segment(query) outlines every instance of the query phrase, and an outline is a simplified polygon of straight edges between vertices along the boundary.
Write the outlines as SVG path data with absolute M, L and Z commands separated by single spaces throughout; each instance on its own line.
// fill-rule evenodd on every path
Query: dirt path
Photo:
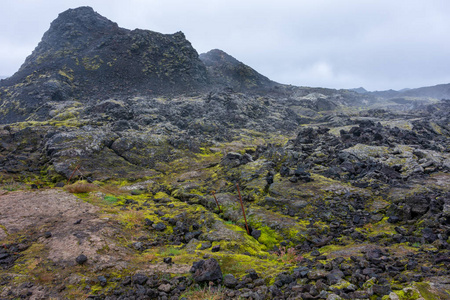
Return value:
M 30 299 L 66 299 L 63 295 L 67 290 L 60 287 L 68 284 L 74 286 L 80 285 L 81 276 L 86 275 L 92 277 L 114 270 L 119 272 L 123 271 L 128 272 L 136 267 L 130 260 L 137 255 L 123 240 L 132 239 L 114 219 L 112 215 L 105 214 L 97 207 L 88 203 L 61 189 L 48 189 L 46 190 L 8 192 L 0 195 L 0 245 L 4 245 L 10 257 L 15 256 L 17 261 L 7 266 L 0 261 L 0 299 L 10 299 L 18 296 Z M 178 274 L 188 272 L 191 266 L 178 264 L 170 265 L 155 261 L 150 264 L 143 262 L 139 267 L 139 272 L 150 274 L 156 274 L 162 272 Z M 83 253 L 88 259 L 81 270 L 78 266 L 75 259 Z M 41 284 L 45 279 L 45 275 L 52 280 L 46 284 Z M 33 280 L 33 284 L 27 284 L 28 280 Z M 20 250 L 10 250 L 12 246 Z
M 31 192 L 14 192 L 0 196 L 0 240 L 5 239 L 10 235 L 31 230 L 31 234 L 38 235 L 38 242 L 44 244 L 48 250 L 48 259 L 58 263 L 73 263 L 75 258 L 83 253 L 96 263 L 100 262 L 105 263 L 117 261 L 118 257 L 112 257 L 108 255 L 98 255 L 99 250 L 106 248 L 110 249 L 117 247 L 109 237 L 114 236 L 115 230 L 108 222 L 107 218 L 98 218 L 98 208 L 81 200 L 74 196 L 61 190 L 53 189 Z M 45 233 L 51 233 L 51 237 L 45 237 Z

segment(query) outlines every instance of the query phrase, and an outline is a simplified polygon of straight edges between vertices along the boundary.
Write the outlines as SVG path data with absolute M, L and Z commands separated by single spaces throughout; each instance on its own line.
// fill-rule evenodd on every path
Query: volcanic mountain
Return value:
M 234 92 L 274 94 L 283 96 L 290 95 L 294 98 L 316 93 L 315 99 L 331 98 L 345 104 L 360 104 L 371 96 L 361 96 L 354 92 L 323 89 L 300 88 L 278 84 L 222 51 L 216 49 L 199 56 L 182 32 L 171 34 L 165 34 L 139 29 L 131 30 L 120 28 L 117 24 L 98 14 L 91 7 L 81 7 L 63 12 L 52 23 L 39 44 L 17 72 L 13 76 L 0 81 L 0 125 L 27 120 L 43 121 L 53 117 L 51 112 L 78 102 L 85 106 L 90 106 L 99 101 L 116 97 L 120 99 L 148 95 L 173 95 L 203 93 L 230 88 Z M 337 105 L 327 103 L 325 107 L 332 107 Z
M 5 121 L 19 121 L 28 118 L 32 114 L 36 114 L 38 119 L 44 119 L 49 109 L 48 103 L 85 98 L 102 98 L 106 95 L 150 94 L 154 93 L 163 94 L 200 90 L 209 82 L 205 66 L 199 59 L 196 51 L 186 39 L 183 33 L 163 34 L 145 30 L 129 30 L 121 28 L 115 23 L 98 14 L 91 7 L 81 7 L 76 9 L 70 9 L 62 13 L 53 22 L 34 51 L 26 60 L 18 72 L 8 79 L 1 82 L 1 87 L 10 87 L 7 93 L 2 89 L 2 100 L 6 96 L 14 98 L 21 110 L 3 101 L 2 105 Z

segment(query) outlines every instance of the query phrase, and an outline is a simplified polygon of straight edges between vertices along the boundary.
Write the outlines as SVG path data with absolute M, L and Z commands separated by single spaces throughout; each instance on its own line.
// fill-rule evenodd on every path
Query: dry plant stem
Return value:
M 69 184 L 73 176 L 77 170 L 78 170 L 79 166 L 75 166 L 77 167 L 75 168 L 67 182 L 67 184 Z
M 212 194 L 218 207 L 220 213 L 222 213 L 222 211 L 220 207 L 219 203 L 217 199 L 214 191 L 212 191 Z
M 246 218 L 246 216 L 244 208 L 242 199 L 239 187 L 239 186 L 238 182 L 236 185 L 238 192 L 241 206 L 243 213 L 245 223 L 246 227 L 246 229 L 249 236 L 250 234 Z

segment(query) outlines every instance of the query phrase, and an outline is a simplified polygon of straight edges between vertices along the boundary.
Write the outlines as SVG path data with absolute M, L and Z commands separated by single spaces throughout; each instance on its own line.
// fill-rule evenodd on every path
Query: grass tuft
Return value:
M 207 287 L 203 287 L 205 288 L 198 288 L 187 292 L 182 296 L 186 297 L 191 300 L 223 300 L 228 298 L 225 294 L 221 288 Z
M 127 211 L 129 212 L 125 212 L 118 215 L 118 221 L 128 229 L 135 229 L 141 227 L 144 223 L 145 217 L 142 211 Z
M 98 186 L 98 190 L 105 194 L 109 194 L 111 195 L 118 196 L 122 195 L 126 193 L 125 191 L 120 189 L 120 187 L 115 185 L 110 184 L 106 184 L 99 187 Z
M 95 191 L 97 188 L 94 184 L 86 183 L 76 183 L 69 185 L 65 186 L 65 190 L 71 193 L 77 194 L 82 193 L 87 193 Z

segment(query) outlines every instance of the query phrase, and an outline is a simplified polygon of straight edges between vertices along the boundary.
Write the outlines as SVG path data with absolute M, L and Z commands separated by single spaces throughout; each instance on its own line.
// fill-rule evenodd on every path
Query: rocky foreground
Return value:
M 275 83 L 218 49 L 199 55 L 181 33 L 165 35 L 145 30 L 124 30 L 86 6 L 61 13 L 16 75 L 0 81 L 0 239 L 0 299 L 373 299 L 450 299 L 450 102 L 445 85 L 401 92 L 373 93 L 290 86 Z
M 135 178 L 120 179 L 119 164 L 104 165 L 113 155 L 114 144 L 144 134 L 135 129 L 111 130 L 110 134 L 118 136 L 109 147 L 96 147 L 108 131 L 83 126 L 64 129 L 59 133 L 39 136 L 36 132 L 53 125 L 20 128 L 23 124 L 5 125 L 3 144 L 18 149 L 3 161 L 13 167 L 19 153 L 24 153 L 22 161 L 33 161 L 37 169 L 52 156 L 53 163 L 66 151 L 73 151 L 78 165 L 56 176 L 53 170 L 58 164 L 43 168 L 39 175 L 32 176 L 32 170 L 4 173 L 0 238 L 4 245 L 0 257 L 2 285 L 1 297 L 5 299 L 25 298 L 162 299 L 200 298 L 231 299 L 448 299 L 450 254 L 450 171 L 448 103 L 444 101 L 407 114 L 380 110 L 349 114 L 334 113 L 324 122 L 300 127 L 295 136 L 265 133 L 243 129 L 229 141 L 217 141 L 204 147 L 170 146 L 177 155 L 163 159 L 148 154 L 142 158 L 132 155 L 146 148 L 129 147 L 123 153 L 124 174 L 133 170 L 131 161 L 136 160 Z M 240 185 L 250 236 L 247 231 L 237 195 L 236 182 Z M 52 141 L 60 141 L 64 147 L 50 147 Z M 84 162 L 88 160 L 97 157 L 96 166 Z M 212 194 L 213 190 L 220 205 L 219 210 Z M 13 190 L 33 189 L 25 194 Z M 147 165 L 137 163 L 147 157 Z M 63 189 L 79 197 L 72 198 Z M 64 186 L 72 175 L 71 184 Z

